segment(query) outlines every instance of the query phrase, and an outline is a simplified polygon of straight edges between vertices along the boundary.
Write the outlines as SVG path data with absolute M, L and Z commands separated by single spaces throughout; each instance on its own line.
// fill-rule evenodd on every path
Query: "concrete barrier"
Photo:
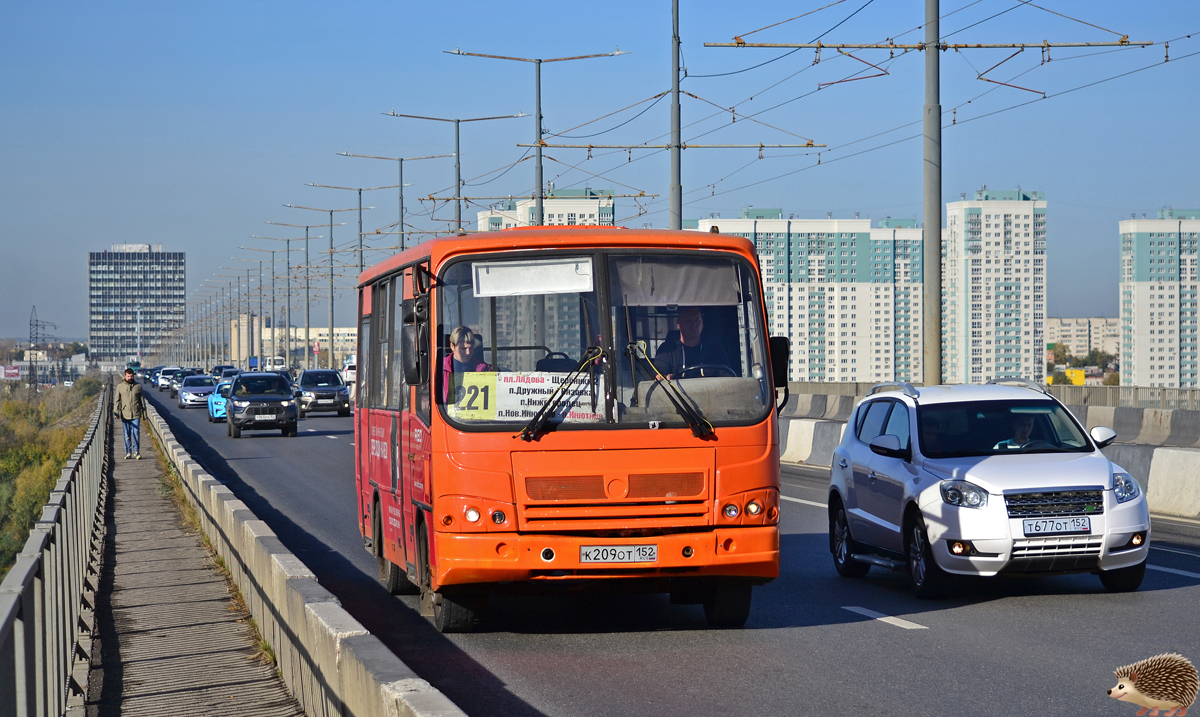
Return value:
M 465 713 L 415 673 L 342 607 L 338 598 L 320 585 L 315 576 L 231 490 L 203 471 L 175 439 L 166 423 L 151 406 L 148 424 L 181 477 L 185 492 L 196 510 L 205 535 L 227 567 L 263 637 L 274 650 L 280 675 L 307 715 L 314 717 L 465 717 Z
M 1200 451 L 1181 448 L 1156 448 L 1150 470 L 1150 484 L 1147 488 L 1147 498 L 1152 511 L 1185 516 L 1195 516 L 1200 514 Z

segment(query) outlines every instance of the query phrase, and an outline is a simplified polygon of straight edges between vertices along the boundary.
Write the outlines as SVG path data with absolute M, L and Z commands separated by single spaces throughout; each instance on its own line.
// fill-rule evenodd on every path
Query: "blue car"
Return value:
M 226 420 L 226 400 L 229 395 L 229 391 L 232 381 L 226 380 L 218 383 L 215 390 L 208 395 L 207 403 L 208 417 L 208 422 L 220 422 Z

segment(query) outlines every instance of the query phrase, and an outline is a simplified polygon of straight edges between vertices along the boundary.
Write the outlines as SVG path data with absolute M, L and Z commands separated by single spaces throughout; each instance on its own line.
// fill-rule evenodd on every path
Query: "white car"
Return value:
M 949 574 L 987 576 L 1009 574 L 1096 573 L 1105 587 L 1113 591 L 1135 591 L 1143 580 L 1150 539 L 1149 505 L 1138 482 L 1099 450 L 1117 437 L 1112 428 L 1094 427 L 1089 435 L 1065 407 L 1036 384 L 1020 379 L 999 379 L 992 384 L 916 388 L 902 381 L 877 385 L 855 409 L 832 459 L 829 503 L 830 547 L 837 572 L 850 578 L 864 575 L 872 565 L 908 571 L 918 597 L 937 597 L 946 591 Z

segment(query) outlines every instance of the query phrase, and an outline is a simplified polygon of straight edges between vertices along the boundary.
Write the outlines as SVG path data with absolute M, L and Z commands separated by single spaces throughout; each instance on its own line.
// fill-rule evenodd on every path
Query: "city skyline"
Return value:
M 657 97 L 670 85 L 670 5 L 618 5 L 581 26 L 572 8 L 528 3 L 500 15 L 488 4 L 335 8 L 232 4 L 114 10 L 82 4 L 16 6 L 5 27 L 0 82 L 7 100 L 0 112 L 4 162 L 0 163 L 0 208 L 6 215 L 0 298 L 20 309 L 0 318 L 0 336 L 23 337 L 31 304 L 67 338 L 87 335 L 87 253 L 115 243 L 156 243 L 189 255 L 188 297 L 271 221 L 300 223 L 284 203 L 349 207 L 350 195 L 303 185 L 382 186 L 396 184 L 396 164 L 339 157 L 338 152 L 415 158 L 452 152 L 453 134 L 444 124 L 382 116 L 389 111 L 446 117 L 532 113 L 533 72 L 522 65 L 443 54 L 448 50 L 555 57 L 623 50 L 631 54 L 544 68 L 543 103 L 548 143 L 662 143 L 669 107 Z M 1047 316 L 1117 316 L 1120 250 L 1116 221 L 1167 206 L 1200 206 L 1200 186 L 1189 161 L 1200 149 L 1190 125 L 1198 98 L 1177 88 L 1196 85 L 1200 34 L 1188 40 L 1179 29 L 1200 25 L 1200 6 L 1168 2 L 1152 15 L 1122 4 L 1073 2 L 1054 9 L 1156 44 L 1145 49 L 1057 50 L 1050 58 L 1026 51 L 989 74 L 1018 88 L 979 82 L 979 71 L 1005 59 L 1006 53 L 943 53 L 944 203 L 983 185 L 1044 191 L 1056 205 L 1049 228 L 1056 240 L 1047 258 Z M 921 53 L 865 52 L 862 57 L 888 70 L 888 75 L 844 83 L 861 64 L 828 51 L 816 65 L 814 53 L 702 47 L 817 8 L 765 2 L 748 9 L 703 2 L 682 9 L 684 142 L 803 144 L 797 134 L 825 147 L 787 150 L 699 149 L 683 153 L 684 217 L 735 216 L 747 205 L 771 206 L 803 218 L 920 218 Z M 662 151 L 546 149 L 546 179 L 565 189 L 593 187 L 660 196 L 619 202 L 617 225 L 666 227 L 667 164 Z M 515 197 L 531 193 L 530 117 L 462 126 L 462 164 L 466 196 Z M 942 30 L 953 41 L 1111 41 L 1112 35 L 1035 9 L 945 0 Z M 841 5 L 754 35 L 765 42 L 852 42 L 919 39 L 920 7 L 870 6 L 857 13 Z M 414 239 L 447 227 L 453 206 L 420 198 L 452 196 L 453 157 L 404 165 L 406 203 Z M 385 189 L 365 197 L 364 231 L 394 231 L 397 195 Z M 336 324 L 351 323 L 348 286 L 358 258 L 343 252 Z M 355 221 L 334 231 L 340 249 L 355 243 Z M 371 233 L 367 247 L 386 247 L 396 236 Z M 494 203 L 483 198 L 464 206 L 466 218 Z

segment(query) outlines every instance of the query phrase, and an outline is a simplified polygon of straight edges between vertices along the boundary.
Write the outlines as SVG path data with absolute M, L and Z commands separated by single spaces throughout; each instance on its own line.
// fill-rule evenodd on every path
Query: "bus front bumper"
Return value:
M 626 579 L 697 577 L 738 577 L 770 580 L 779 576 L 779 535 L 777 525 L 718 529 L 709 532 L 670 534 L 631 538 L 602 538 L 572 535 L 502 533 L 438 533 L 433 568 L 439 586 L 533 580 Z M 655 545 L 656 560 L 640 562 L 583 562 L 584 549 L 594 556 L 597 548 L 616 548 Z

